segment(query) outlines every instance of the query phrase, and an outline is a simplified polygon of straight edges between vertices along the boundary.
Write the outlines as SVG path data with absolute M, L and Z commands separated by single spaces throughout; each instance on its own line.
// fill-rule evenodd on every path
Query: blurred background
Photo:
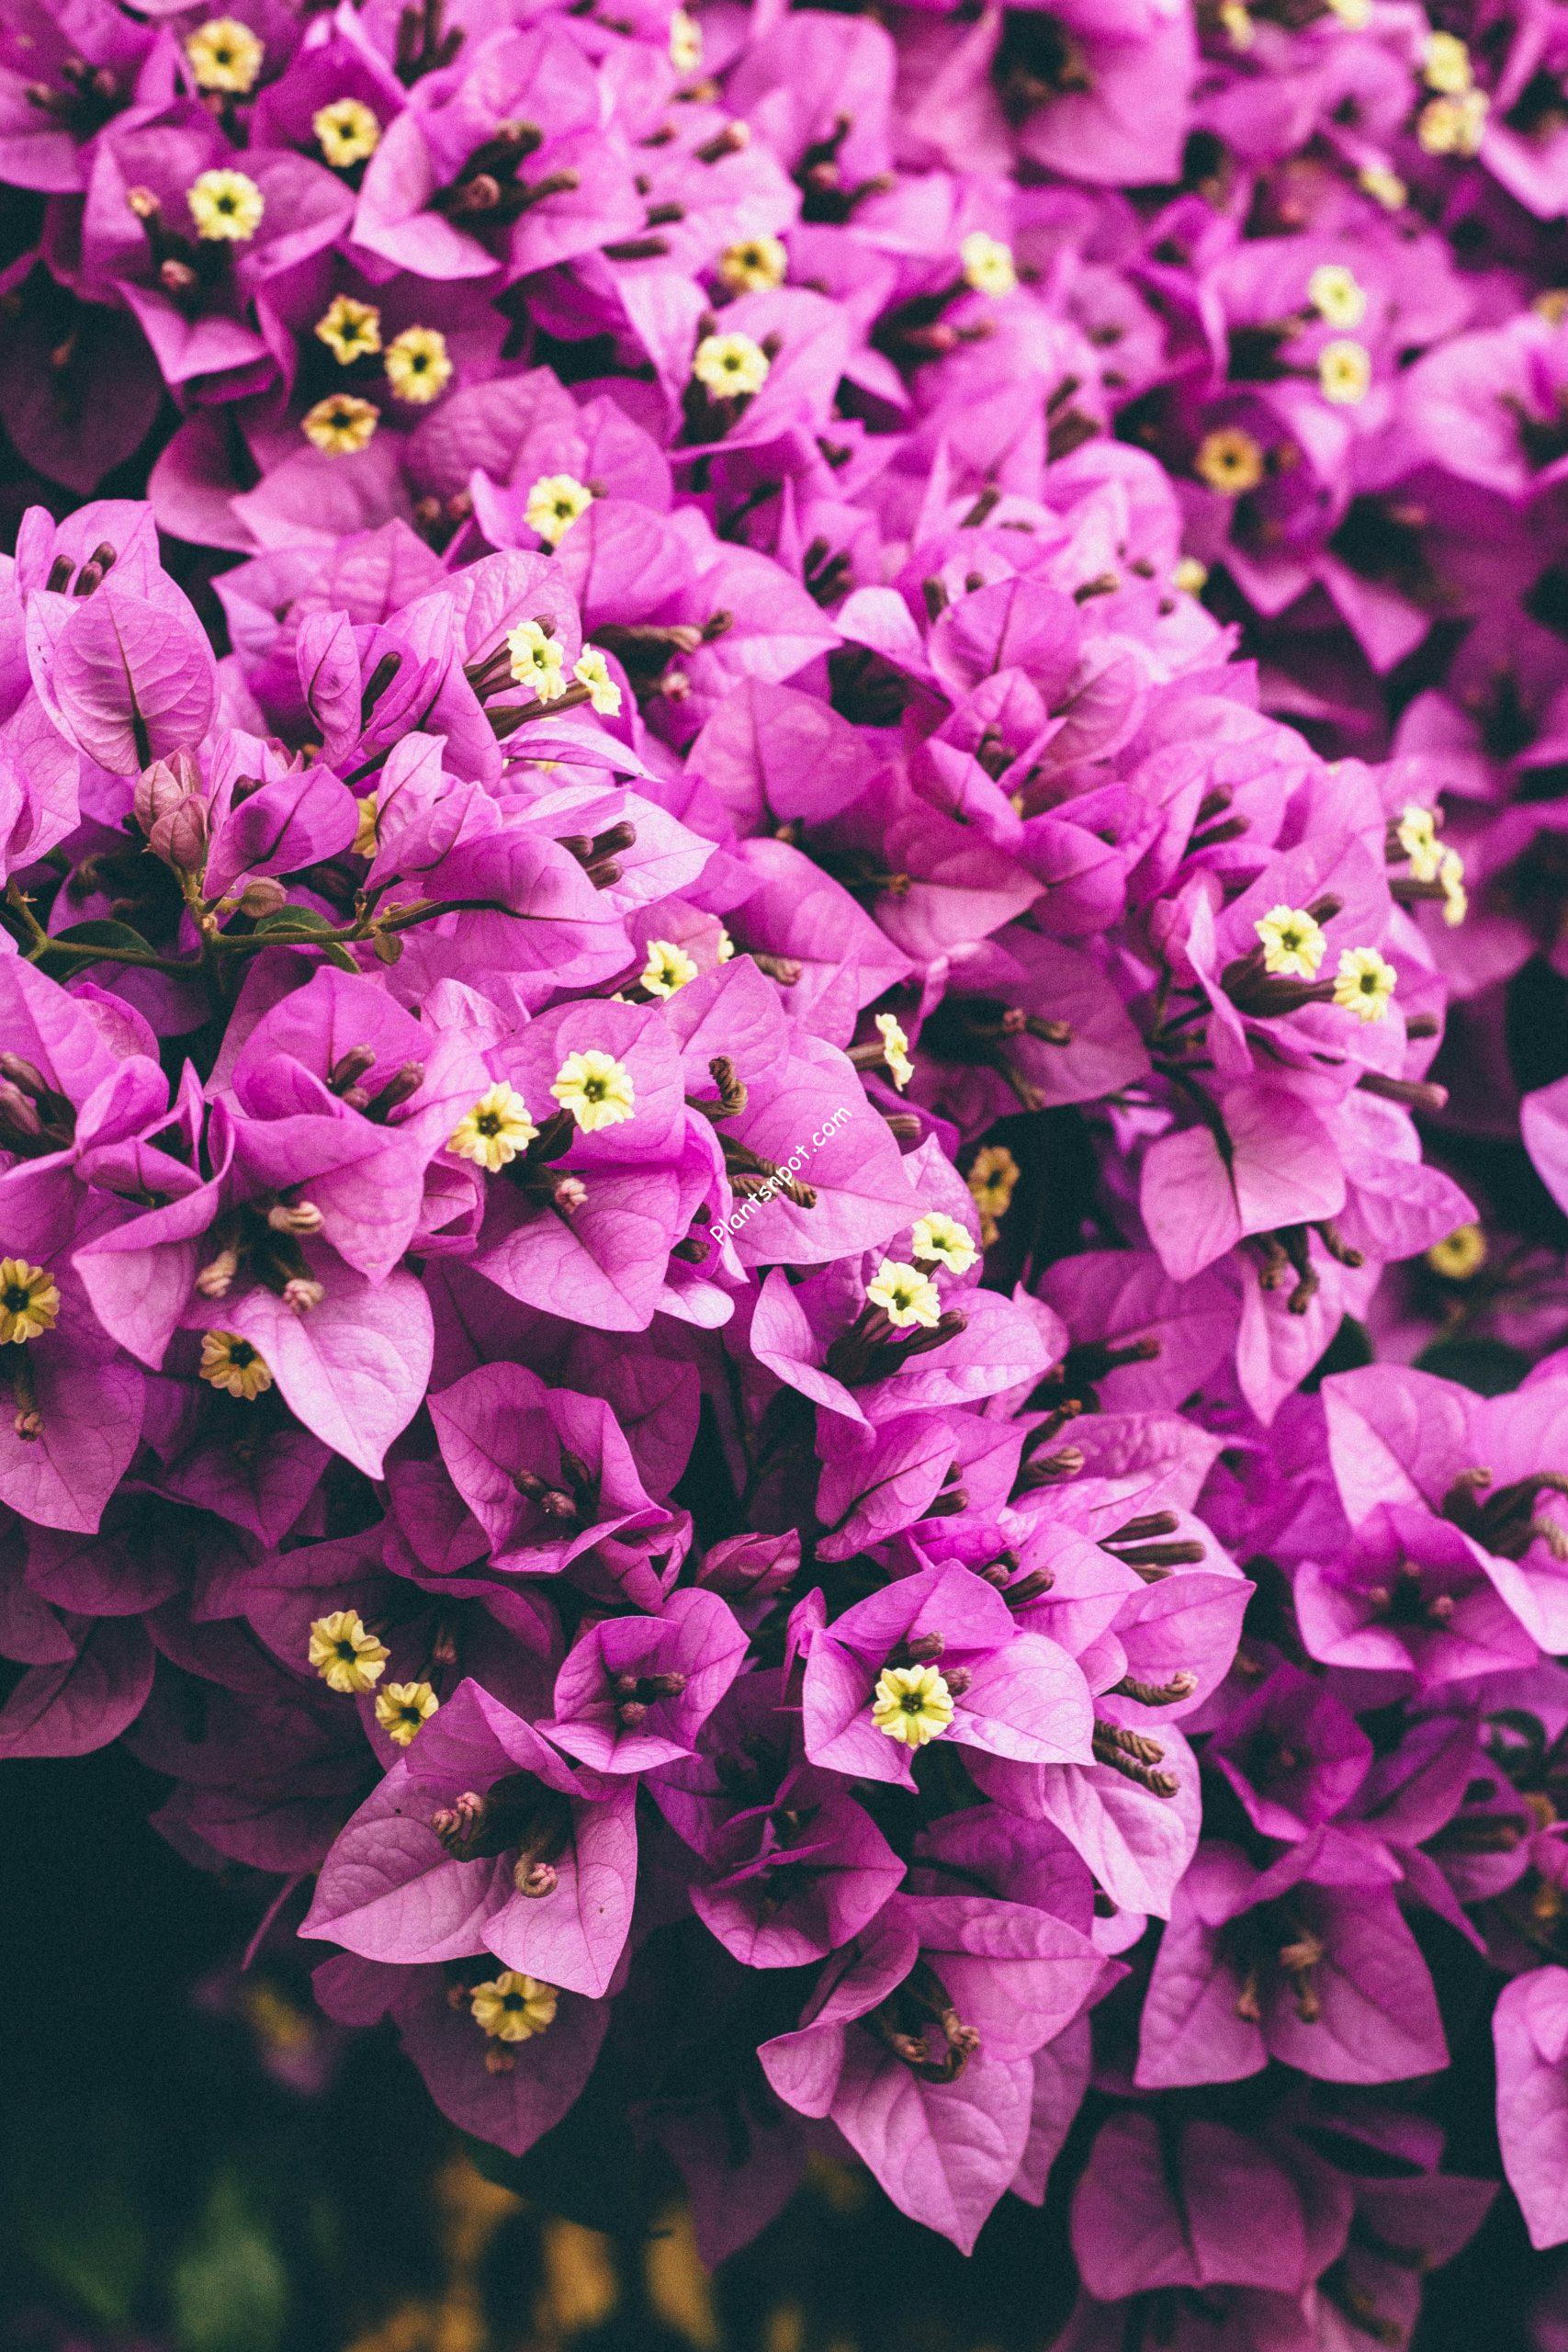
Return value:
M 1007 2199 L 969 2260 L 903 2221 L 858 2171 L 825 2164 L 765 2235 L 710 2278 L 678 2208 L 628 2241 L 545 2207 L 583 2205 L 581 2182 L 551 2199 L 548 2142 L 529 2201 L 485 2178 L 387 2037 L 343 2035 L 310 2011 L 303 1984 L 265 1961 L 240 1972 L 254 1897 L 190 1868 L 146 1824 L 161 1786 L 122 1752 L 7 1767 L 0 1962 L 0 2352 L 1043 2352 L 1074 2296 L 1058 2199 L 1042 2215 Z M 1506 2205 L 1460 2261 L 1430 2282 L 1416 2352 L 1562 2352 L 1563 2272 L 1530 2255 Z M 1466 2170 L 1495 2170 L 1485 2039 L 1457 2058 L 1461 2105 L 1450 2161 Z M 1339 2318 L 1329 2352 L 1371 2352 L 1373 2342 Z M 1213 2352 L 1251 2352 L 1227 2335 Z

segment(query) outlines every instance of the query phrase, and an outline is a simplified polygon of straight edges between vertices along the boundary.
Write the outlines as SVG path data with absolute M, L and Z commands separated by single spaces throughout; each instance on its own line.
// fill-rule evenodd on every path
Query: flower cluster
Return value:
M 852 2148 L 905 2211 L 967 2248 L 1005 2191 L 1041 2204 L 1057 2155 L 1083 2294 L 1066 2341 L 1100 2352 L 1156 2312 L 1162 2345 L 1404 2345 L 1420 2290 L 1486 2211 L 1408 2087 L 1448 2064 L 1445 2021 L 1496 1998 L 1503 2156 L 1539 2241 L 1568 2237 L 1568 1315 L 1551 1197 L 1568 1210 L 1568 1061 L 1560 1029 L 1568 720 L 1568 298 L 1550 276 L 1568 194 L 1568 6 L 1080 0 L 1043 12 L 399 5 L 122 11 L 16 3 L 0 62 L 0 174 L 14 192 L 0 415 L 37 489 L 0 582 L 0 1652 L 24 1668 L 0 1716 L 0 1754 L 74 1754 L 119 1737 L 169 1784 L 157 1823 L 195 1862 L 251 1871 L 344 2024 L 388 2018 L 450 2118 L 519 2159 L 581 2099 L 684 2177 L 715 2260 L 780 2210 L 814 2145 Z M 1487 1171 L 1524 1136 L 1540 1179 L 1524 1205 Z

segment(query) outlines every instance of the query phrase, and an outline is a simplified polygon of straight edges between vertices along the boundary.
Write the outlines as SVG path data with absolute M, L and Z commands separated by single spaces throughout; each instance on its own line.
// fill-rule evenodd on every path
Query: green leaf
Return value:
M 39 967 L 51 974 L 55 967 L 69 972 L 82 969 L 92 958 L 90 951 L 97 949 L 133 950 L 149 956 L 158 953 L 138 931 L 122 922 L 107 919 L 92 919 L 70 925 L 52 936 L 50 947 L 39 956 Z M 68 946 L 81 952 L 69 956 L 54 953 Z
M 264 937 L 271 944 L 295 944 L 319 946 L 332 963 L 347 971 L 357 972 L 359 967 L 354 956 L 333 935 L 338 927 L 317 910 L 309 907 L 287 905 L 255 921 L 252 936 Z
M 214 2180 L 203 2215 L 175 2262 L 169 2281 L 174 2339 L 180 2352 L 278 2352 L 288 2314 L 289 2290 L 287 2272 L 266 2218 L 259 2210 L 254 2192 L 233 2169 L 225 2169 Z
M 1513 1391 L 1529 1369 L 1530 1360 L 1526 1353 L 1500 1340 L 1482 1338 L 1436 1341 L 1416 1359 L 1416 1368 L 1450 1379 L 1483 1396 L 1495 1396 Z

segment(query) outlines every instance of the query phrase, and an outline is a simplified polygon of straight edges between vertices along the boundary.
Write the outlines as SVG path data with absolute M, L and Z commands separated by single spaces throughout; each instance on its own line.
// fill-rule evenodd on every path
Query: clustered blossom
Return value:
M 1461 1185 L 1470 1140 L 1524 1141 L 1545 1194 L 1568 1212 L 1568 1056 L 1508 1012 L 1518 983 L 1568 977 L 1568 6 L 1531 0 L 776 10 L 379 1 L 126 10 L 3 0 L 0 175 L 11 190 L 0 414 L 34 489 L 0 583 L 0 1653 L 16 1664 L 0 1755 L 77 1754 L 119 1737 L 168 1784 L 157 1825 L 195 1864 L 244 1869 L 335 2019 L 390 2023 L 447 2116 L 518 2158 L 601 2086 L 629 2136 L 683 2175 L 710 2259 L 761 2229 L 819 2148 L 854 2152 L 904 2211 L 967 2249 L 1004 2193 L 1065 2206 L 1081 2286 L 1070 2352 L 1405 2344 L 1421 2285 L 1479 2226 L 1494 2186 L 1455 2174 L 1413 2087 L 1444 2070 L 1453 2022 L 1495 2004 L 1503 2162 L 1537 2244 L 1568 2235 L 1568 1306 L 1558 1227 Z M 1483 1396 L 1443 1364 L 1469 1339 L 1512 1367 Z

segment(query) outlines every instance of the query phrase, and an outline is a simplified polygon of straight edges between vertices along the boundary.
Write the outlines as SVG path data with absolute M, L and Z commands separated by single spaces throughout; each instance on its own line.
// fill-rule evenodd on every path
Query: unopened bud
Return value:
M 220 1251 L 196 1276 L 195 1287 L 200 1296 L 209 1299 L 220 1299 L 226 1295 L 239 1269 L 240 1259 L 237 1252 L 231 1248 Z
M 324 1284 L 313 1279 L 295 1276 L 286 1283 L 281 1295 L 283 1303 L 298 1315 L 311 1311 L 321 1305 L 325 1295 Z
M 267 1213 L 267 1222 L 270 1228 L 276 1232 L 303 1237 L 314 1236 L 321 1231 L 323 1220 L 320 1209 L 310 1201 L 300 1201 L 294 1204 L 276 1203 Z
M 287 904 L 287 892 L 282 885 L 273 877 L 259 877 L 247 885 L 239 900 L 240 910 L 251 919 L 258 919 L 275 912 Z

